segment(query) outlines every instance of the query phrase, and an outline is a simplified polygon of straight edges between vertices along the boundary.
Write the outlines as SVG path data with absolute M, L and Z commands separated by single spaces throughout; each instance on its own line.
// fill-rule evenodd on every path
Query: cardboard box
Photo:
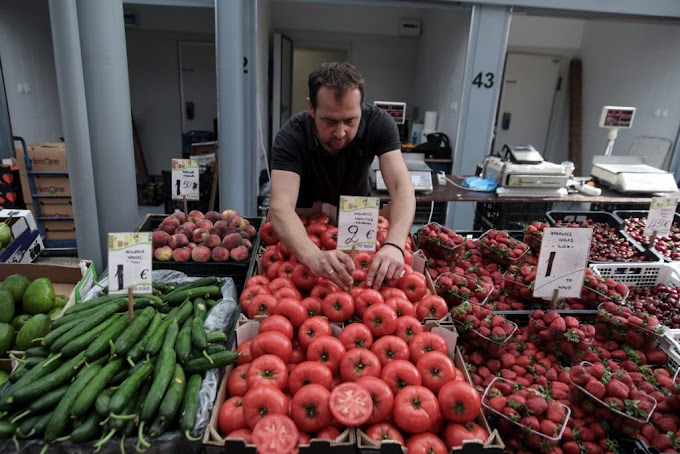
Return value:
M 27 145 L 27 151 L 30 162 L 31 170 L 35 172 L 68 172 L 66 149 L 65 143 L 61 142 L 57 143 L 37 143 Z M 16 153 L 20 174 L 25 176 L 28 169 L 22 147 L 17 147 Z
M 76 239 L 76 235 L 75 228 L 71 230 L 53 230 L 45 229 L 45 241 L 62 240 L 72 240 Z
M 37 228 L 37 225 L 31 212 L 27 210 L 0 210 L 0 222 L 7 222 L 11 228 L 13 240 L 4 250 L 0 252 L 0 262 L 19 263 L 29 263 L 33 262 L 44 248 L 44 244 Z
M 193 143 L 191 146 L 191 155 L 196 155 L 215 154 L 217 151 L 217 142 L 211 141 L 212 142 L 207 142 Z
M 66 175 L 62 176 L 48 175 L 42 175 L 38 174 L 33 176 L 35 187 L 35 194 L 42 196 L 51 196 L 70 197 L 71 193 L 69 177 Z M 27 175 L 20 175 L 22 190 L 26 204 L 32 203 L 33 193 L 30 188 L 28 177 Z
M 38 213 L 36 213 L 32 203 L 27 208 L 33 213 L 34 217 L 39 217 L 59 219 L 60 218 L 73 218 L 73 209 L 72 200 L 69 198 L 56 198 L 52 199 L 44 198 L 38 199 Z
M 16 160 L 13 158 L 2 159 L 0 167 L 0 206 L 6 209 L 14 209 L 23 208 L 24 205 L 23 192 L 21 187 L 20 176 Z

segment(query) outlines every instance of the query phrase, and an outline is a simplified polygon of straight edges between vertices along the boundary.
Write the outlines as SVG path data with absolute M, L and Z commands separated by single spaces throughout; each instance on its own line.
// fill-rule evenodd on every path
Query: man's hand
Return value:
M 385 279 L 393 279 L 401 277 L 404 267 L 404 259 L 400 250 L 390 245 L 385 245 L 374 255 L 366 280 L 367 286 L 378 290 Z
M 322 278 L 327 278 L 344 290 L 349 291 L 353 283 L 353 279 L 351 275 L 355 269 L 354 263 L 348 255 L 340 250 L 331 250 L 323 251 L 319 250 L 312 255 L 310 259 L 307 259 L 305 265 L 307 265 L 313 273 Z

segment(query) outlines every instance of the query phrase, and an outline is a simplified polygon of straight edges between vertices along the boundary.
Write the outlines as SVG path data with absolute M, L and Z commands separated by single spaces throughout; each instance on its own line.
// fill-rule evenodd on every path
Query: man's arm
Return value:
M 402 252 L 398 249 L 385 243 L 393 243 L 403 250 L 413 222 L 415 207 L 415 194 L 408 171 L 400 150 L 392 150 L 379 156 L 380 169 L 391 199 L 390 214 L 390 228 L 385 241 L 373 260 L 367 276 L 367 285 L 377 289 L 382 283 L 384 279 L 391 279 L 400 277 L 403 270 L 404 262 Z
M 309 267 L 312 272 L 320 277 L 328 278 L 343 289 L 348 290 L 353 282 L 351 274 L 354 270 L 354 264 L 348 255 L 339 250 L 327 251 L 322 251 L 310 240 L 306 231 L 295 210 L 300 184 L 300 176 L 294 172 L 279 170 L 273 170 L 271 174 L 271 194 L 269 215 L 273 226 L 279 238 L 284 244 L 299 261 Z

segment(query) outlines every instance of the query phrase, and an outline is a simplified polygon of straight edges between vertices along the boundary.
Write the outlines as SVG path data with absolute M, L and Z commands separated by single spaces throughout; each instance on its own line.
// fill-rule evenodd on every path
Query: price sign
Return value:
M 189 159 L 172 159 L 172 199 L 178 199 L 182 200 L 185 196 L 187 200 L 199 200 L 199 166 L 197 161 Z
M 666 236 L 670 234 L 670 230 L 673 222 L 678 200 L 677 198 L 663 197 L 655 197 L 652 200 L 647 218 L 645 229 L 643 233 L 644 236 L 649 236 L 653 235 L 660 236 Z
M 337 248 L 341 250 L 350 250 L 354 247 L 358 250 L 375 251 L 375 246 L 380 203 L 378 198 L 370 197 L 340 196 Z
M 152 249 L 151 232 L 138 232 L 136 233 L 109 233 L 108 240 L 109 294 L 127 294 L 129 287 L 136 294 L 152 294 Z
M 592 229 L 584 228 L 546 228 L 543 233 L 533 297 L 551 299 L 556 289 L 560 298 L 567 297 L 579 297 L 581 292 L 585 270 L 591 243 Z

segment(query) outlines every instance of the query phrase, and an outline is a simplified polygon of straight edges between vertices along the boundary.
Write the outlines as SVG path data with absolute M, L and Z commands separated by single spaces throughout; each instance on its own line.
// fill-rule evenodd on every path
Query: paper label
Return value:
M 658 236 L 668 236 L 674 220 L 674 215 L 676 211 L 678 200 L 677 198 L 663 197 L 655 197 L 652 200 L 647 218 L 646 225 L 643 234 L 645 236 L 650 236 L 654 234 Z
M 350 250 L 354 247 L 358 250 L 371 251 L 375 251 L 379 210 L 380 203 L 379 198 L 371 197 L 341 196 L 339 209 L 338 230 L 337 248 L 341 250 Z
M 152 294 L 152 253 L 151 232 L 138 232 L 136 233 L 110 233 L 108 239 L 109 294 L 127 294 L 127 289 L 132 288 L 134 294 Z
M 534 285 L 533 297 L 551 299 L 556 288 L 559 298 L 580 296 L 591 243 L 592 229 L 588 228 L 546 228 L 543 233 L 536 278 Z
M 191 159 L 172 159 L 172 200 L 183 199 L 185 195 L 187 200 L 199 200 L 199 175 L 200 175 L 198 162 Z

